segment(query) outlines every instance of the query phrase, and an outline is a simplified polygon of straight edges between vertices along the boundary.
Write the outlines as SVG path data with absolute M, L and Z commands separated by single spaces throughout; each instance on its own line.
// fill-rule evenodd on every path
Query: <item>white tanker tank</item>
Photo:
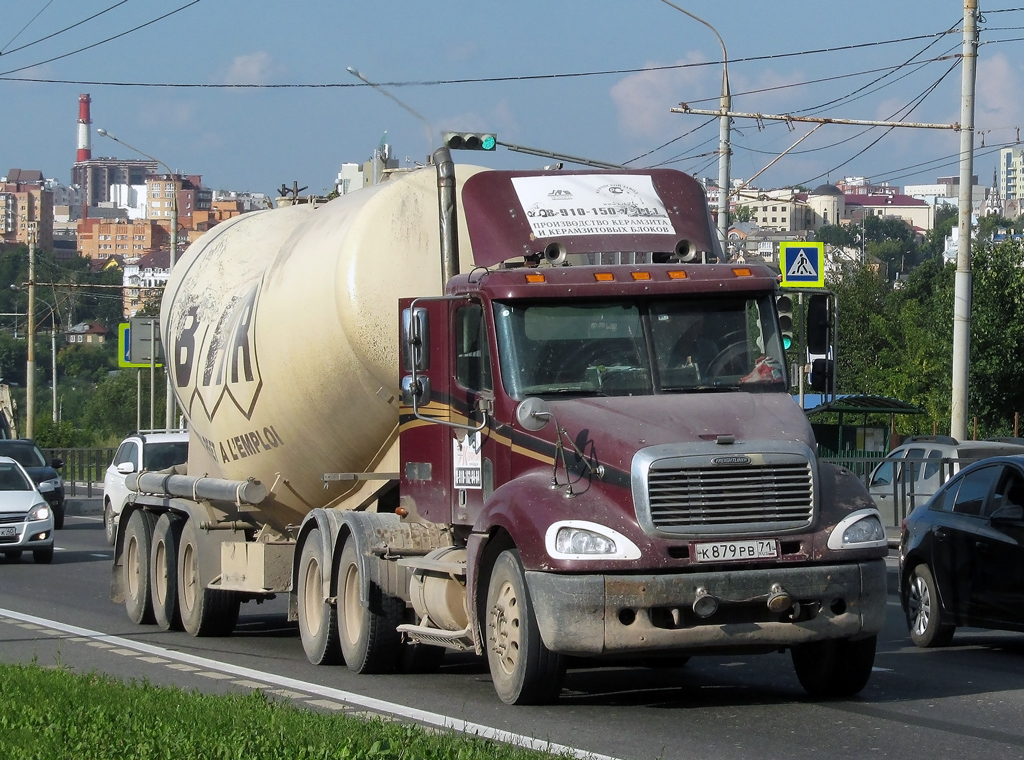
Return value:
M 362 189 L 317 207 L 305 204 L 246 214 L 219 225 L 192 245 L 173 269 L 162 303 L 163 338 L 169 350 L 174 390 L 190 427 L 188 474 L 242 481 L 255 477 L 270 490 L 260 505 L 261 520 L 282 531 L 312 509 L 336 504 L 358 487 L 358 481 L 324 484 L 323 473 L 366 473 L 379 465 L 398 435 L 399 298 L 443 293 L 439 228 L 438 177 L 431 168 L 398 173 L 375 187 Z M 464 181 L 482 168 L 458 166 L 457 198 Z M 463 270 L 471 265 L 473 255 L 467 243 L 460 252 Z M 460 240 L 469 241 L 459 213 Z

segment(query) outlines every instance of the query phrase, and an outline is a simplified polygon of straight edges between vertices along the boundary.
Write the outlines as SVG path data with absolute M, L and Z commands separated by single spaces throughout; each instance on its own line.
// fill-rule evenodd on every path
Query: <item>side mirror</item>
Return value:
M 425 376 L 420 376 L 416 378 L 416 384 L 414 388 L 413 383 L 413 377 L 410 375 L 402 378 L 401 385 L 402 403 L 406 406 L 413 406 L 414 398 L 417 406 L 429 403 L 431 390 L 429 377 Z
M 429 369 L 430 351 L 429 319 L 427 311 L 421 308 L 408 308 L 402 311 L 402 321 L 401 340 L 402 344 L 403 364 L 405 371 L 425 372 Z
M 546 427 L 552 417 L 551 409 L 544 400 L 534 397 L 530 397 L 523 400 L 516 409 L 516 419 L 524 429 L 536 433 Z
M 993 524 L 1000 525 L 1015 525 L 1019 526 L 1024 524 L 1024 507 L 1016 504 L 1007 504 L 997 509 L 991 516 L 990 520 Z
M 62 459 L 54 457 L 51 461 L 51 468 L 58 469 L 62 467 L 64 463 Z
M 135 472 L 135 465 L 131 462 L 123 462 L 118 464 L 116 468 L 117 472 L 127 475 Z

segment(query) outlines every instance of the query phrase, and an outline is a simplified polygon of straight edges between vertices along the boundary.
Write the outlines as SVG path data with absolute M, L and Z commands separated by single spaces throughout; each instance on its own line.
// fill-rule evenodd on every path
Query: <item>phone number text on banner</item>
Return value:
M 650 177 L 646 175 L 601 175 L 516 177 L 511 180 L 536 238 L 574 235 L 635 234 L 675 234 L 674 227 Z

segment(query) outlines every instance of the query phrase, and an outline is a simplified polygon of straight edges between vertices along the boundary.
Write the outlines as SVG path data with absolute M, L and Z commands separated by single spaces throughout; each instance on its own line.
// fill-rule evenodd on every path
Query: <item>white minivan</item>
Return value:
M 894 449 L 871 473 L 868 483 L 870 493 L 886 525 L 895 526 L 918 505 L 924 503 L 953 475 L 966 465 L 988 457 L 1024 453 L 1024 444 L 1001 441 L 959 441 L 949 436 L 914 436 Z

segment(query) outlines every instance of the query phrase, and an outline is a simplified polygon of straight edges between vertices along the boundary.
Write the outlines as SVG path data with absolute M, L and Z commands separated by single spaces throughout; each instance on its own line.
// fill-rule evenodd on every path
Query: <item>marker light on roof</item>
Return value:
M 532 283 L 544 283 L 546 279 L 544 274 L 526 274 L 526 278 L 527 282 Z
M 742 277 L 752 276 L 752 271 L 748 268 L 734 268 L 733 272 L 735 276 Z
M 631 272 L 633 280 L 651 280 L 651 275 L 647 272 Z
M 687 272 L 680 270 L 676 271 L 669 271 L 667 276 L 671 279 L 687 279 Z
M 599 272 L 594 274 L 595 280 L 601 282 L 613 281 L 614 277 L 612 273 L 606 272 Z

